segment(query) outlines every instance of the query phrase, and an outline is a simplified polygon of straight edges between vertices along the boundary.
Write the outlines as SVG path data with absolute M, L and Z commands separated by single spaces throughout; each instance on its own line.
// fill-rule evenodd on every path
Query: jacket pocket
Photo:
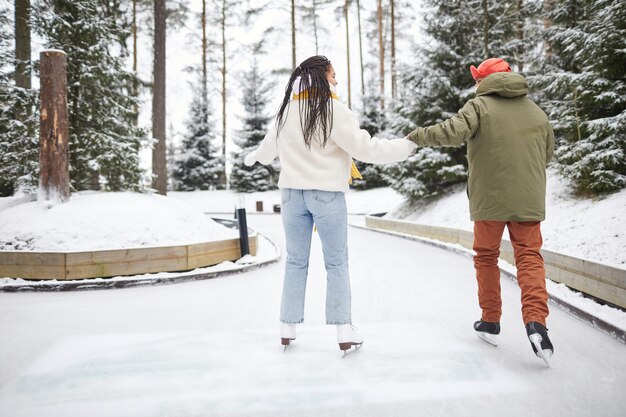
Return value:
M 329 191 L 315 190 L 313 193 L 313 198 L 317 201 L 327 204 L 330 203 L 336 199 L 341 192 L 333 192 Z

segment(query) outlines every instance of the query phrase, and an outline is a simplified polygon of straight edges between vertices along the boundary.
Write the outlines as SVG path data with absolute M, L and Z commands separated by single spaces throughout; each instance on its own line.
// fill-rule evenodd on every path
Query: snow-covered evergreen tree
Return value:
M 223 189 L 222 175 L 224 171 L 224 161 L 217 148 L 214 144 L 215 140 L 215 132 L 211 117 L 211 107 L 208 97 L 206 88 L 195 88 L 190 110 L 190 116 L 186 123 L 187 133 L 184 137 L 180 148 L 180 152 L 176 157 L 175 168 L 172 173 L 175 189 L 185 191 L 217 189 Z M 201 78 L 197 84 L 203 85 Z
M 268 94 L 271 90 L 266 74 L 260 71 L 258 63 L 258 56 L 261 52 L 259 44 L 254 48 L 252 66 L 243 74 L 243 81 L 242 101 L 245 112 L 243 119 L 243 128 L 233 140 L 240 150 L 233 154 L 234 162 L 230 176 L 230 185 L 231 189 L 242 192 L 263 191 L 276 188 L 277 181 L 278 165 L 265 166 L 257 163 L 251 167 L 245 166 L 243 161 L 246 155 L 257 148 L 267 132 L 269 123 L 272 117 L 267 115 L 266 106 L 269 100 Z
M 11 19 L 12 13 L 5 9 L 0 9 L 0 197 L 12 195 L 19 188 L 27 192 L 37 187 L 39 167 L 38 154 L 38 110 L 39 105 L 38 90 L 20 88 L 16 86 L 14 80 L 15 58 L 12 42 L 14 36 L 12 32 L 13 24 Z
M 624 70 L 626 66 L 626 3 L 607 0 L 561 0 L 552 2 L 545 17 L 550 24 L 546 34 L 548 57 L 543 71 L 532 79 L 533 84 L 543 89 L 542 103 L 554 125 L 558 144 L 556 154 L 557 163 L 564 175 L 572 179 L 578 193 L 585 195 L 611 192 L 626 187 L 626 79 Z
M 398 98 L 393 105 L 392 117 L 389 122 L 393 131 L 403 135 L 420 126 L 426 126 L 441 122 L 453 116 L 474 93 L 474 81 L 469 70 L 470 65 L 477 65 L 485 59 L 492 56 L 510 59 L 514 54 L 512 50 L 516 45 L 508 42 L 514 35 L 513 26 L 508 22 L 513 20 L 513 1 L 487 0 L 488 29 L 485 33 L 485 14 L 480 0 L 454 1 L 428 0 L 427 4 L 432 12 L 426 18 L 426 33 L 430 39 L 425 45 L 416 47 L 417 53 L 415 63 L 400 70 Z M 414 199 L 439 195 L 447 186 L 466 181 L 467 175 L 466 148 L 444 148 L 421 150 L 406 161 L 386 166 L 383 175 L 393 188 Z
M 367 131 L 370 135 L 380 137 L 378 138 L 392 137 L 394 134 L 387 129 L 387 116 L 384 111 L 380 108 L 381 95 L 377 92 L 375 83 L 372 79 L 367 85 L 366 93 L 362 98 L 362 108 L 360 112 L 360 124 L 361 128 Z M 354 161 L 363 178 L 353 180 L 352 187 L 361 190 L 387 186 L 388 184 L 383 177 L 383 166 L 381 165 L 367 163 L 360 161 Z
M 116 16 L 98 0 L 42 0 L 36 4 L 34 16 L 38 32 L 46 41 L 46 47 L 61 49 L 67 53 L 67 77 L 70 145 L 70 179 L 72 188 L 78 190 L 103 188 L 108 190 L 139 189 L 140 172 L 138 151 L 146 135 L 134 125 L 135 115 L 133 108 L 135 103 L 132 93 L 133 74 L 126 69 L 120 48 L 121 32 L 129 31 L 131 27 L 121 27 L 116 24 Z

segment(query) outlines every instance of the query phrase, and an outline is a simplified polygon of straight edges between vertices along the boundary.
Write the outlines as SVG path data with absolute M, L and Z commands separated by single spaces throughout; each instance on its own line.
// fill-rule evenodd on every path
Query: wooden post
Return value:
M 40 88 L 41 92 L 40 115 L 40 149 L 39 160 L 40 166 L 39 193 L 38 197 L 39 201 L 52 200 L 60 202 L 67 201 L 70 195 L 69 178 L 69 147 L 67 97 L 66 54 L 59 50 L 45 50 L 40 53 Z

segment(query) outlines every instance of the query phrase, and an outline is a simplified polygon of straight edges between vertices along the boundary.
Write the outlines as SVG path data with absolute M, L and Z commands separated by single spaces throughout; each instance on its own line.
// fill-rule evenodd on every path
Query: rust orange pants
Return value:
M 482 310 L 482 320 L 489 322 L 499 322 L 501 315 L 501 304 L 500 271 L 497 264 L 500 251 L 501 240 L 505 226 L 507 226 L 514 252 L 515 263 L 517 268 L 517 278 L 521 293 L 522 315 L 525 324 L 531 321 L 535 321 L 545 325 L 548 314 L 546 285 L 544 263 L 540 251 L 542 244 L 542 237 L 539 222 L 474 221 L 474 241 L 473 248 L 476 252 L 474 263 L 478 285 L 478 292 L 479 304 Z

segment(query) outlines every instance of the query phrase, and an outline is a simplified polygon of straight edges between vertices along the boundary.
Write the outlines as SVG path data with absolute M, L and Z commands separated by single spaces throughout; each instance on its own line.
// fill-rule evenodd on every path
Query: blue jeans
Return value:
M 347 210 L 344 193 L 314 190 L 282 189 L 281 202 L 282 218 L 286 240 L 287 255 L 284 278 L 280 320 L 284 323 L 296 324 L 304 322 L 304 303 L 313 225 L 316 225 L 321 240 L 327 277 L 326 310 L 326 324 L 347 324 L 351 322 L 351 297 L 348 264 L 347 229 Z

